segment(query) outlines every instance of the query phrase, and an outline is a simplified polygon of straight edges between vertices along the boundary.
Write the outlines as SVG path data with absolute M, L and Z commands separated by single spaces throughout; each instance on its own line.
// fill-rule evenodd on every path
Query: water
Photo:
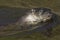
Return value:
M 27 11 L 27 9 L 21 8 L 9 8 L 5 7 L 7 8 L 3 7 L 1 8 L 0 9 L 0 26 L 1 26 L 5 25 L 4 26 L 8 24 L 16 23 L 23 14 L 24 16 Z M 25 32 L 24 31 L 22 35 L 25 34 L 29 34 L 35 32 L 39 32 L 52 28 L 56 27 L 55 26 L 60 24 L 60 16 L 59 16 L 54 13 L 52 14 L 54 14 L 53 19 L 53 21 L 48 24 L 44 25 L 41 26 L 43 27 L 39 27 L 35 29 L 30 31 Z M 6 37 L 6 34 L 2 35 L 4 36 L 5 35 Z M 14 34 L 15 34 L 16 30 L 14 33 L 12 32 Z M 20 35 L 22 34 L 18 34 L 16 35 Z M 19 30 L 18 32 L 20 32 Z M 0 28 L 1 28 L 2 27 L 0 27 Z M 13 31 L 14 31 L 14 30 L 13 29 Z
M 20 16 L 24 15 L 25 9 L 21 8 L 23 9 L 14 8 L 2 7 L 0 7 L 0 26 L 5 25 L 12 23 L 14 23 L 18 20 Z

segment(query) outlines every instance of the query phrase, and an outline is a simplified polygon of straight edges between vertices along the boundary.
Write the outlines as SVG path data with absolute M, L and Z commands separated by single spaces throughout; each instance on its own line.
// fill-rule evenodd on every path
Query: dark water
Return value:
M 21 8 L 16 8 L 4 7 L 0 7 L 0 25 L 6 25 L 11 23 L 15 23 L 18 19 L 19 17 L 25 14 L 26 10 L 27 9 Z
M 24 13 L 26 13 L 28 9 L 22 8 L 14 8 L 4 7 L 0 7 L 0 26 L 9 24 L 16 23 L 21 16 L 24 15 L 26 14 Z M 48 29 L 53 28 L 57 25 L 60 25 L 60 16 L 59 16 L 54 13 L 53 12 L 54 15 L 52 19 L 53 21 L 47 24 L 42 27 L 39 27 L 33 30 L 27 32 L 23 32 L 23 34 L 22 35 L 20 34 L 13 34 L 15 35 L 20 36 L 32 33 L 35 32 L 40 32 Z

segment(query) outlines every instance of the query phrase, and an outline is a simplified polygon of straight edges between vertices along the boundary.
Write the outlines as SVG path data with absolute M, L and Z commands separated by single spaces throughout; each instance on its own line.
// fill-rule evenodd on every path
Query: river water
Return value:
M 6 26 L 6 25 L 16 23 L 22 15 L 26 15 L 25 14 L 28 10 L 29 9 L 21 8 L 14 8 L 4 7 L 0 7 L 0 24 L 1 28 L 0 26 L 1 29 L 3 25 Z M 28 32 L 29 33 L 34 32 L 38 32 L 46 30 L 52 28 L 56 27 L 55 26 L 60 24 L 60 16 L 59 16 L 54 13 L 52 14 L 54 14 L 53 19 L 53 21 L 45 25 L 42 26 L 44 27 L 39 27 L 33 30 Z M 26 31 L 25 33 L 27 33 Z M 6 35 L 5 33 L 4 35 Z M 14 33 L 13 32 L 13 34 L 14 34 Z

